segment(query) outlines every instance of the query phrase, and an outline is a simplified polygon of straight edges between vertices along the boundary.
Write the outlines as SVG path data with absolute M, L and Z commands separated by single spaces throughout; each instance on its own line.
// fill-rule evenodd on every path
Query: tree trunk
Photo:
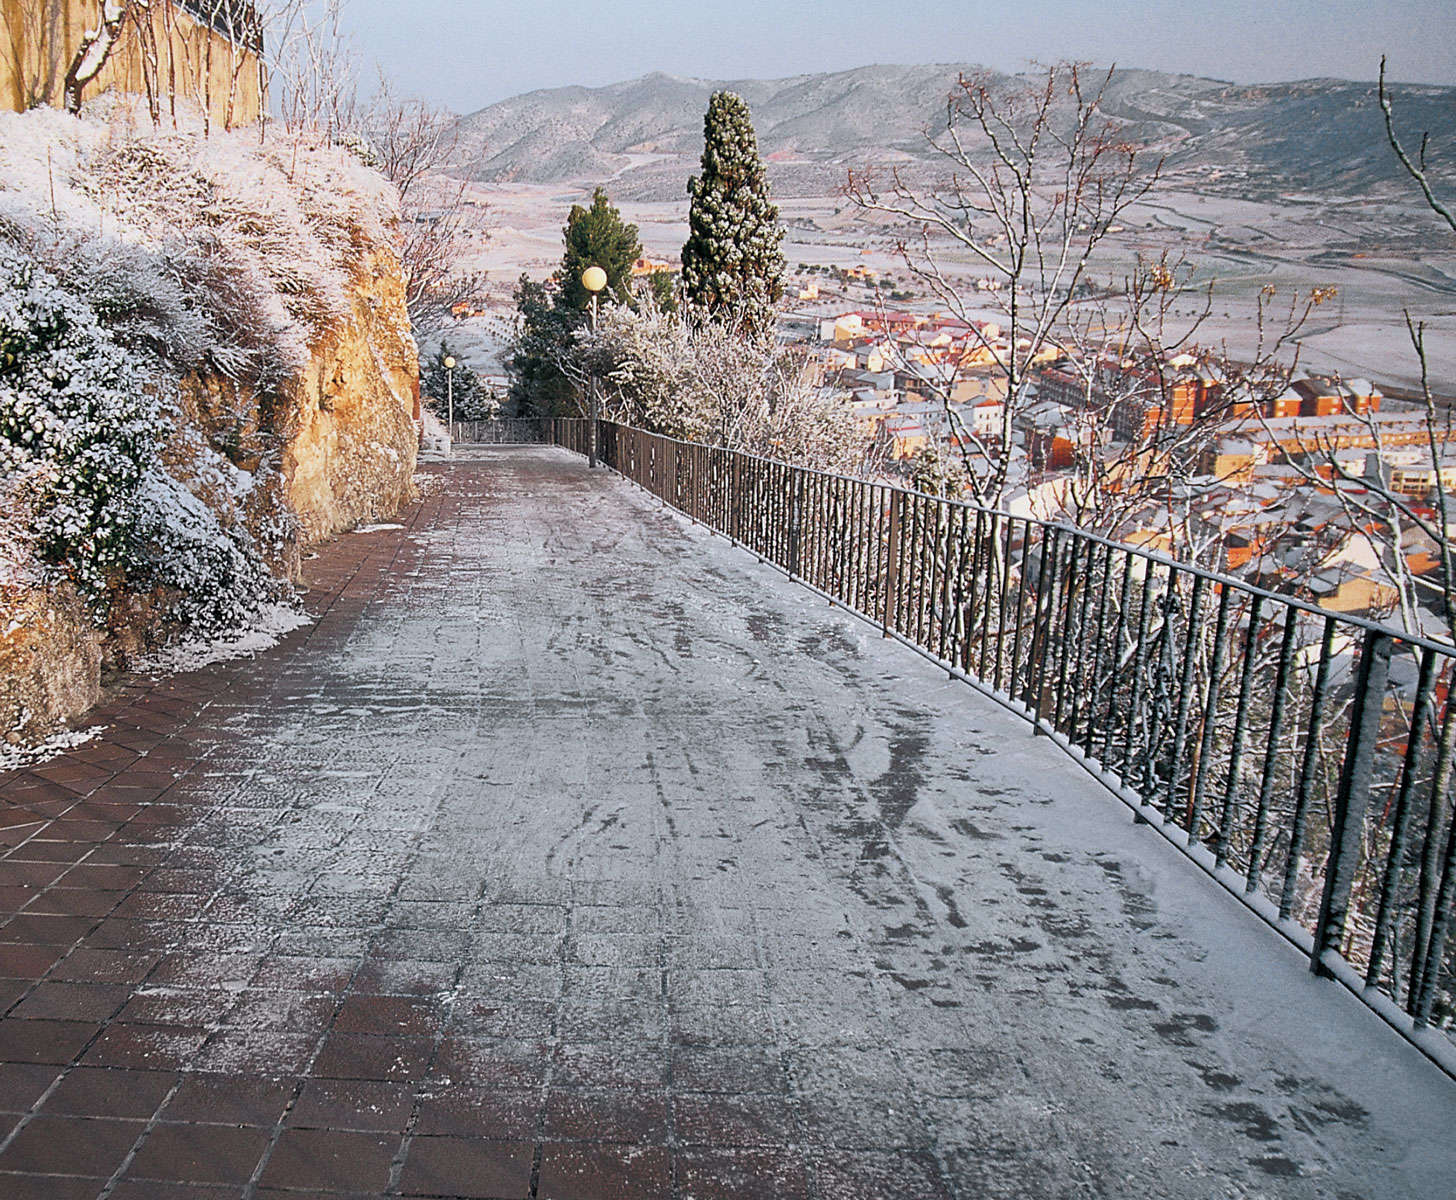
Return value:
M 84 33 L 65 78 L 64 100 L 66 111 L 79 115 L 84 87 L 98 76 L 122 32 L 127 14 L 127 0 L 102 0 L 99 23 L 95 29 Z

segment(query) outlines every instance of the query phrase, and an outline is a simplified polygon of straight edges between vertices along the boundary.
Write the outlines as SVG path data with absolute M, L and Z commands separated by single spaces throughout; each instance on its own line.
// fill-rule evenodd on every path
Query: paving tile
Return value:
M 443 1021 L 443 1005 L 436 999 L 370 995 L 354 995 L 347 998 L 339 1008 L 333 1027 L 340 1032 L 400 1036 L 411 1035 L 433 1037 Z
M 675 1155 L 676 1172 L 679 1189 L 697 1200 L 805 1200 L 810 1194 L 808 1177 L 801 1152 L 787 1148 L 728 1149 L 684 1149 Z
M 46 1019 L 21 1019 L 11 1016 L 0 1021 L 0 1062 L 65 1064 L 71 1062 L 97 1033 L 94 1023 Z
M 661 1145 L 667 1142 L 667 1103 L 665 1093 L 653 1094 L 645 1091 L 569 1092 L 553 1090 L 547 1098 L 545 1135 L 552 1140 L 589 1140 Z
M 66 953 L 65 948 L 24 944 L 0 944 L 0 976 L 36 980 L 45 975 Z
M 26 905 L 26 912 L 32 914 L 40 913 L 60 916 L 101 918 L 114 911 L 126 896 L 126 892 L 58 886 L 54 886 L 42 893 L 33 895 Z
M 671 1058 L 675 1086 L 689 1092 L 757 1093 L 772 1094 L 786 1092 L 787 1080 L 779 1051 L 773 1046 L 736 1045 L 728 1046 L 673 1045 Z
M 651 1044 L 638 1046 L 627 1043 L 568 1043 L 556 1046 L 552 1081 L 556 1086 L 571 1089 L 606 1090 L 624 1088 L 660 1089 L 666 1084 L 670 1061 L 661 1046 Z
M 478 1139 L 511 1140 L 534 1138 L 539 1126 L 543 1104 L 540 1090 L 487 1087 L 451 1087 L 432 1089 L 420 1098 L 417 1131 L 424 1135 L 444 1134 Z
M 821 1194 L 841 1200 L 897 1200 L 910 1195 L 919 1200 L 950 1200 L 954 1194 L 947 1185 L 940 1168 L 932 1156 L 926 1153 L 889 1154 L 873 1152 L 857 1152 L 853 1154 L 819 1152 L 811 1157 Z
M 273 1072 L 304 1073 L 314 1058 L 319 1036 L 314 1032 L 291 1033 L 268 1029 L 225 1028 L 210 1034 L 191 1061 L 192 1067 L 201 1071 L 226 1074 L 263 1074 Z
M 658 1200 L 671 1194 L 671 1159 L 667 1149 L 647 1146 L 610 1146 L 548 1143 L 543 1148 L 538 1194 L 542 1200 Z
M 534 1152 L 531 1142 L 492 1141 L 447 1137 L 417 1137 L 412 1142 L 404 1166 L 400 1189 L 402 1194 L 412 1196 L 443 1196 L 495 1200 L 522 1200 L 529 1195 Z
M 152 1129 L 127 1171 L 127 1178 L 210 1184 L 246 1184 L 268 1143 L 270 1134 L 267 1128 L 211 1125 L 179 1125 L 161 1124 Z
M 50 973 L 51 978 L 58 980 L 93 983 L 117 983 L 134 984 L 143 979 L 157 962 L 160 956 L 152 953 L 105 949 L 95 949 L 83 947 L 66 956 Z
M 288 1124 L 302 1128 L 312 1128 L 403 1133 L 409 1124 L 415 1101 L 414 1086 L 407 1084 L 362 1080 L 309 1079 L 288 1116 Z
M 53 1065 L 6 1062 L 0 1062 L 0 1111 L 25 1113 L 30 1109 L 35 1100 L 43 1094 L 59 1076 L 61 1068 Z
M 320 957 L 301 955 L 271 955 L 263 959 L 251 981 L 251 987 L 266 990 L 281 990 L 329 993 L 341 991 L 348 986 L 357 968 L 357 960 L 349 957 Z
M 39 984 L 11 1013 L 11 1017 L 25 1019 L 41 1018 L 55 1020 L 100 1022 L 111 1016 L 127 999 L 130 993 L 126 985 L 105 985 L 47 981 Z
M 56 947 L 68 947 L 87 935 L 96 923 L 94 918 L 88 917 L 45 914 L 28 910 L 7 919 L 0 929 L 0 938 L 7 942 Z
M 675 1127 L 680 1144 L 725 1147 L 771 1146 L 788 1144 L 795 1139 L 794 1113 L 786 1098 L 768 1095 L 678 1095 L 674 1102 Z
M 424 1038 L 386 1037 L 367 1034 L 330 1033 L 311 1068 L 313 1074 L 321 1078 L 373 1080 L 400 1080 L 420 1078 L 424 1075 L 434 1049 L 432 1041 Z
M 97 1178 L 71 1177 L 52 1175 L 40 1175 L 12 1174 L 0 1169 L 0 1195 L 7 1200 L 96 1200 L 106 1181 Z
M 189 1067 L 210 1034 L 204 1029 L 113 1022 L 98 1034 L 95 1041 L 86 1051 L 82 1060 L 86 1066 L 127 1068 L 158 1071 L 180 1071 Z M 87 1026 L 89 1034 L 96 1031 Z
M 433 1077 L 462 1086 L 484 1086 L 504 1088 L 537 1088 L 544 1083 L 551 1063 L 551 1046 L 544 1042 L 482 1039 L 446 1038 L 440 1045 L 432 1073 Z
M 147 1179 L 149 1180 L 122 1180 L 109 1193 L 106 1200 L 241 1200 L 246 1194 L 244 1185 L 211 1185 L 195 1183 L 173 1183 Z
M 282 1132 L 260 1180 L 263 1186 L 311 1192 L 356 1191 L 382 1193 L 389 1181 L 391 1163 L 399 1142 L 398 1136 L 327 1130 L 289 1128 Z
M 295 1081 L 291 1077 L 245 1076 L 214 1074 L 189 1074 L 183 1077 L 176 1093 L 160 1115 L 165 1122 L 208 1123 L 231 1125 L 272 1126 L 281 1118 L 296 1088 Z
M 104 1116 L 138 1119 L 150 1118 L 181 1078 L 174 1073 L 105 1068 L 75 1067 L 65 1075 L 45 1101 L 44 1112 L 53 1115 Z
M 38 1115 L 25 1124 L 0 1154 L 0 1171 L 82 1175 L 105 1180 L 118 1168 L 145 1128 L 144 1122 L 106 1118 Z

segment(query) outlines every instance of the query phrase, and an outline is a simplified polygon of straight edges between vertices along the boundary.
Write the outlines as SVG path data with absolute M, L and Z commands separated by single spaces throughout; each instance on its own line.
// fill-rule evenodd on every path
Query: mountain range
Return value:
M 822 194 L 826 181 L 842 182 L 846 166 L 896 164 L 928 170 L 937 158 L 926 134 L 945 127 L 948 97 L 960 76 L 990 78 L 996 87 L 1032 83 L 1030 79 L 991 73 L 968 63 L 912 66 L 881 65 L 773 80 L 707 80 L 656 73 L 604 87 L 566 87 L 535 91 L 501 101 L 459 119 L 459 171 L 472 179 L 499 182 L 613 181 L 613 196 L 641 199 L 677 198 L 701 151 L 703 115 L 712 92 L 727 88 L 748 100 L 777 194 Z M 1245 195 L 1318 191 L 1354 195 L 1383 190 L 1397 179 L 1399 168 L 1385 143 L 1375 84 L 1334 79 L 1251 85 L 1136 69 L 1118 69 L 1105 90 L 1104 110 L 1123 125 L 1123 135 L 1164 156 L 1169 172 L 1192 173 L 1204 188 Z M 1401 129 L 1416 143 L 1421 131 L 1431 130 L 1430 159 L 1450 164 L 1456 156 L 1456 87 L 1396 84 L 1391 88 Z

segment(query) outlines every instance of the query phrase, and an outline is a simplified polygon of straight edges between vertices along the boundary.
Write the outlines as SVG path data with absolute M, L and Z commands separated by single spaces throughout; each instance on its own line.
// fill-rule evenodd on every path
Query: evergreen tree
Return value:
M 655 305 L 660 312 L 672 314 L 677 312 L 676 283 L 674 276 L 667 272 L 655 272 L 649 276 L 649 290 Z
M 453 388 L 453 412 L 456 421 L 476 421 L 489 420 L 499 415 L 500 404 L 490 388 L 448 343 L 442 342 L 435 355 L 422 364 L 421 381 L 424 404 L 439 418 L 445 421 L 450 410 L 450 399 Z M 447 357 L 454 357 L 457 363 L 452 372 L 444 364 Z
M 518 332 L 510 348 L 507 363 L 511 376 L 510 398 L 516 411 L 524 415 L 545 417 L 575 415 L 576 388 L 563 372 L 560 365 L 572 343 L 572 333 L 584 320 L 582 312 L 564 306 L 559 295 L 553 296 L 545 286 L 522 274 L 514 294 L 518 317 Z
M 711 97 L 704 124 L 705 143 L 701 174 L 688 181 L 690 234 L 682 253 L 684 299 L 688 306 L 710 314 L 728 314 L 740 317 L 751 332 L 765 334 L 771 330 L 776 306 L 782 296 L 785 262 L 780 247 L 784 234 L 771 199 L 747 104 L 734 93 L 718 92 Z
M 560 364 L 571 355 L 574 333 L 586 322 L 592 296 L 581 283 L 582 273 L 592 265 L 605 270 L 608 280 L 600 301 L 634 306 L 632 266 L 642 253 L 637 226 L 625 223 L 603 189 L 596 188 L 591 206 L 573 205 L 563 230 L 564 252 L 554 291 L 522 274 L 515 293 L 519 330 L 507 360 L 512 377 L 510 396 L 518 412 L 542 416 L 575 414 L 578 388 L 563 374 Z
M 591 294 L 582 286 L 581 277 L 586 268 L 596 265 L 607 273 L 607 284 L 602 295 L 602 302 L 631 303 L 632 265 L 642 254 L 637 226 L 623 223 L 620 211 L 611 204 L 605 191 L 597 187 L 590 208 L 573 205 L 563 232 L 565 247 L 560 272 L 558 303 L 581 313 L 591 307 Z

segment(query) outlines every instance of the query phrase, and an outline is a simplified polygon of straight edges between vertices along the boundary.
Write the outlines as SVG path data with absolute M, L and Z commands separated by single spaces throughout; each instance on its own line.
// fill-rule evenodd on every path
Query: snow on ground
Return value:
M 1108 240 L 1095 273 L 1116 279 L 1131 266 L 1138 252 L 1183 255 L 1217 283 L 1214 310 L 1198 339 L 1247 356 L 1258 338 L 1256 311 L 1260 287 L 1272 282 L 1284 297 L 1318 286 L 1336 286 L 1339 297 L 1316 313 L 1303 337 L 1302 366 L 1410 389 L 1419 383 L 1419 369 L 1404 326 L 1404 310 L 1428 323 L 1433 384 L 1438 392 L 1456 394 L 1456 317 L 1451 313 L 1456 256 L 1428 213 L 1414 212 L 1410 204 L 1337 196 L 1306 202 L 1204 195 L 1177 185 L 1131 210 L 1123 230 Z M 502 342 L 500 320 L 511 312 L 510 292 L 522 272 L 541 280 L 559 265 L 560 229 L 571 203 L 589 202 L 592 180 L 573 184 L 472 184 L 471 196 L 486 209 L 490 232 L 462 265 L 488 273 L 492 316 L 450 323 L 443 336 L 478 368 L 494 374 Z M 861 265 L 902 280 L 905 273 L 893 230 L 858 213 L 840 195 L 784 198 L 780 208 L 788 232 L 783 250 L 791 269 L 799 262 L 847 267 Z M 638 226 L 645 254 L 676 260 L 686 233 L 687 197 L 679 201 L 620 201 L 623 217 Z M 964 290 L 985 270 L 967 254 L 945 245 L 936 253 Z M 837 304 L 838 309 L 865 307 L 864 296 Z
M 37 744 L 21 747 L 0 744 L 0 773 L 45 762 L 65 752 L 86 744 L 105 730 L 101 725 L 84 729 L 63 731 Z
M 261 608 L 253 620 L 243 627 L 213 638 L 189 639 L 161 649 L 139 663 L 138 670 L 150 674 L 169 674 L 199 669 L 213 664 L 256 655 L 273 647 L 281 637 L 312 622 L 311 616 L 285 603 L 275 603 Z

